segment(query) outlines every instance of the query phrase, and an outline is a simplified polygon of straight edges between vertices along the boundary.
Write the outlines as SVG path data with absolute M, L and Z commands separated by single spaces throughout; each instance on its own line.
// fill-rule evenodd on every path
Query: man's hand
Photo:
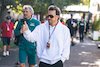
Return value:
M 25 20 L 24 23 L 22 27 L 23 32 L 27 30 L 28 30 L 28 26 Z
M 26 31 L 28 28 L 28 26 L 25 20 L 24 23 L 21 29 L 20 28 L 20 33 L 23 34 L 25 30 Z
M 12 41 L 16 40 L 14 39 L 16 38 L 12 38 Z
M 86 30 L 83 31 L 86 32 Z
M 20 34 L 23 34 L 23 29 L 21 27 L 20 32 Z

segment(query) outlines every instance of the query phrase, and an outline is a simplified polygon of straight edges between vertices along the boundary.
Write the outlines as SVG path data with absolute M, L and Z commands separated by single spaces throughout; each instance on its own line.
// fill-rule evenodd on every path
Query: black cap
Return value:
M 7 16 L 6 19 L 11 19 L 11 16 Z

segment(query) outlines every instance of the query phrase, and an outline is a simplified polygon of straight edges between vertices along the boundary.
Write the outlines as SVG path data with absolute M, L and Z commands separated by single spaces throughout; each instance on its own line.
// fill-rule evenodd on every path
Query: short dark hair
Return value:
M 11 16 L 7 16 L 6 19 L 11 19 Z
M 53 5 L 50 5 L 48 8 L 48 10 L 56 10 L 56 15 L 59 15 L 60 16 L 61 11 L 60 10 L 57 6 Z

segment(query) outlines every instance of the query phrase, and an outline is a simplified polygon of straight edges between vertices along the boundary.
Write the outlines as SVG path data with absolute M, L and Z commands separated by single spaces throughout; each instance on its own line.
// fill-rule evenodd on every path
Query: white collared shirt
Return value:
M 32 42 L 36 41 L 37 43 L 37 53 L 38 57 L 40 60 L 41 61 L 49 64 L 53 64 L 60 60 L 63 62 L 64 62 L 64 61 L 69 59 L 70 51 L 70 41 L 71 43 L 70 38 L 70 34 L 69 30 L 66 26 L 62 25 L 60 21 L 59 20 L 58 24 L 57 24 L 55 29 L 51 37 L 50 42 L 50 47 L 48 50 L 46 46 L 47 46 L 47 43 L 49 39 L 49 26 L 48 22 L 44 22 L 46 23 L 40 25 L 36 27 L 34 31 L 31 32 L 29 29 L 24 32 L 24 36 L 28 41 Z M 51 34 L 54 28 L 54 25 L 53 27 L 51 26 L 50 26 L 50 34 Z

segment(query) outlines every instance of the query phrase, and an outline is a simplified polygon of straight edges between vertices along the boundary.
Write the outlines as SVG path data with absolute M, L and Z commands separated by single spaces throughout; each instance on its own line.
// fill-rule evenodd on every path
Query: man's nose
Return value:
M 26 12 L 23 13 L 26 14 Z

